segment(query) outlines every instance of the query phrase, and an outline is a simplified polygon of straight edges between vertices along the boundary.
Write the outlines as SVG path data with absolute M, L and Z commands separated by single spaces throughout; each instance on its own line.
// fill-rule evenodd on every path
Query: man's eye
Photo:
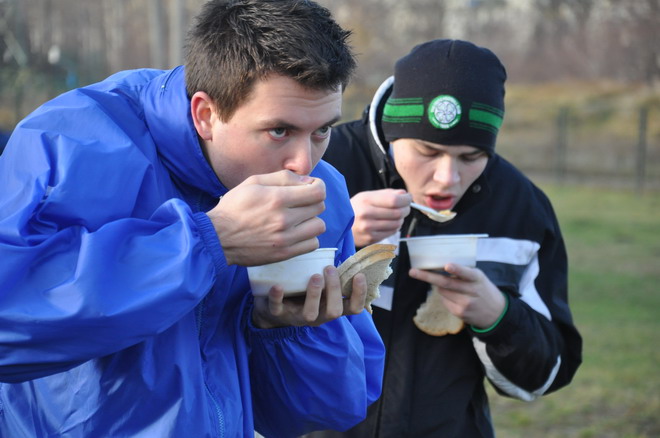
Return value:
M 270 135 L 274 138 L 279 139 L 286 137 L 287 133 L 287 129 L 285 128 L 273 128 L 268 131 Z
M 475 155 L 468 155 L 462 156 L 462 160 L 465 162 L 470 163 L 475 162 L 481 159 L 484 155 L 482 154 L 479 154 Z
M 323 138 L 327 138 L 330 134 L 332 130 L 332 128 L 331 126 L 327 126 L 316 130 L 315 135 L 318 137 Z
M 419 148 L 418 151 L 420 154 L 421 155 L 427 157 L 433 157 L 439 155 L 440 152 L 437 150 L 429 148 Z

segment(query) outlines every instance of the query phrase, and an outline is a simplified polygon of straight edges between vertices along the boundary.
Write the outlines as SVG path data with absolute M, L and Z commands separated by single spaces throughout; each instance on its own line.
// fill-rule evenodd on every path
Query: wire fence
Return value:
M 498 140 L 498 151 L 532 178 L 541 182 L 598 186 L 619 189 L 630 189 L 640 192 L 660 190 L 660 104 L 649 104 L 631 108 L 620 105 L 601 105 L 563 106 L 553 109 L 525 106 L 508 106 L 506 120 Z

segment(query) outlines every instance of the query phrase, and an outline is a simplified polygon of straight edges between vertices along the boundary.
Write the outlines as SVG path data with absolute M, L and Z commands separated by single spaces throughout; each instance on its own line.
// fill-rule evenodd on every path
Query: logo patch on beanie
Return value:
M 460 121 L 462 112 L 461 106 L 458 100 L 449 95 L 440 95 L 433 99 L 428 106 L 428 117 L 430 122 L 434 127 L 445 130 L 452 128 Z

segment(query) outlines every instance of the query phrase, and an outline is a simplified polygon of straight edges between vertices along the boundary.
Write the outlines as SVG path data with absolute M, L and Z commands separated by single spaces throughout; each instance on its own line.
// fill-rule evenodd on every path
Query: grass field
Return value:
M 660 437 L 660 343 L 656 340 L 660 332 L 660 196 L 658 192 L 641 195 L 623 191 L 618 192 L 565 186 L 560 187 L 542 186 L 553 202 L 562 227 L 569 255 L 570 271 L 570 302 L 576 323 L 584 338 L 583 363 L 571 385 L 531 403 L 527 403 L 500 397 L 490 388 L 492 412 L 498 437 L 503 438 L 592 438 L 643 438 Z

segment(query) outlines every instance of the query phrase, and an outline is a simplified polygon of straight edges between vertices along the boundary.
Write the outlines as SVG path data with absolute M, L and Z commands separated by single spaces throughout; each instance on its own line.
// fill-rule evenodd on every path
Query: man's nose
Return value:
M 435 181 L 444 185 L 448 186 L 456 184 L 460 181 L 460 176 L 458 170 L 458 164 L 456 158 L 445 156 L 440 158 L 436 166 L 435 171 L 433 177 Z
M 310 139 L 302 139 L 295 142 L 292 146 L 290 153 L 287 157 L 284 164 L 284 168 L 300 175 L 308 175 L 312 170 L 312 143 Z

